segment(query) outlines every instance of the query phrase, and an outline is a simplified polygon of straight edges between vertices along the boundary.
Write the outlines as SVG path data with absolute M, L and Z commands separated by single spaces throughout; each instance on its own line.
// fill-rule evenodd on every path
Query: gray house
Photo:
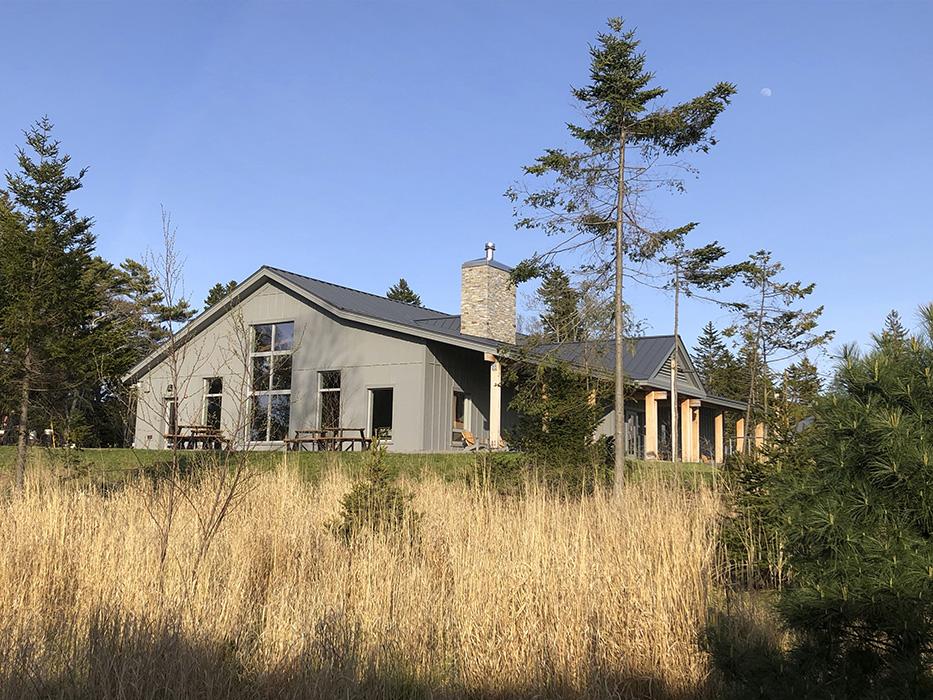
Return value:
M 510 283 L 510 268 L 493 259 L 493 246 L 488 243 L 485 257 L 461 265 L 461 308 L 458 316 L 418 307 L 264 265 L 237 287 L 234 293 L 190 322 L 174 339 L 137 365 L 123 380 L 136 386 L 137 405 L 134 444 L 137 448 L 163 449 L 180 425 L 202 425 L 221 430 L 237 446 L 280 450 L 294 431 L 337 426 L 359 428 L 367 435 L 388 435 L 390 450 L 405 452 L 440 452 L 462 449 L 462 431 L 472 432 L 479 441 L 495 447 L 515 417 L 507 409 L 509 394 L 502 386 L 500 356 L 516 343 L 514 287 Z M 640 389 L 625 414 L 635 437 L 628 451 L 654 458 L 663 455 L 666 363 L 677 346 L 684 372 L 679 382 L 686 415 L 680 433 L 685 455 L 721 460 L 723 452 L 722 415 L 745 408 L 741 404 L 709 396 L 697 379 L 683 344 L 669 335 L 632 340 L 625 370 Z M 555 349 L 572 362 L 583 350 L 572 345 Z M 595 371 L 611 370 L 611 354 L 605 352 Z M 602 428 L 611 432 L 611 413 Z

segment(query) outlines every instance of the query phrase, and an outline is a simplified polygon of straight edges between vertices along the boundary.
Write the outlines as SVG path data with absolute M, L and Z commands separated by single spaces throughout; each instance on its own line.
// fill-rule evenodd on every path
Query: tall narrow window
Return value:
M 253 329 L 253 349 L 251 355 L 252 391 L 250 437 L 251 441 L 279 441 L 287 438 L 289 426 L 294 322 L 256 325 Z
M 339 370 L 332 370 L 319 372 L 319 429 L 331 429 L 340 427 L 340 404 L 341 374 Z
M 223 380 L 219 377 L 206 378 L 205 381 L 203 419 L 204 425 L 219 431 L 221 426 L 222 410 Z
M 452 414 L 452 443 L 460 443 L 463 439 L 462 434 L 464 430 L 470 431 L 469 416 L 469 397 L 463 391 L 453 391 Z
M 177 405 L 177 399 L 172 397 L 165 399 L 165 415 L 166 435 L 175 436 L 178 434 Z
M 392 436 L 393 410 L 393 388 L 387 388 L 370 389 L 370 437 L 391 440 Z

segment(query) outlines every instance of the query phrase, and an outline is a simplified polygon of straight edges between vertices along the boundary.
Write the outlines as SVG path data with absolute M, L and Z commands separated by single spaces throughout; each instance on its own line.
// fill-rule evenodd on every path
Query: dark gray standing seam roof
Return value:
M 429 331 L 450 337 L 452 344 L 460 339 L 487 344 L 493 350 L 501 344 L 491 339 L 467 335 L 460 332 L 460 316 L 390 300 L 385 297 L 357 290 L 273 267 L 265 266 L 287 280 L 334 307 L 353 314 L 410 327 L 416 336 L 421 331 Z M 669 357 L 675 346 L 674 335 L 658 335 L 633 338 L 626 342 L 624 364 L 626 375 L 639 382 L 651 382 L 662 363 Z M 554 353 L 562 360 L 611 372 L 614 366 L 613 340 L 586 343 L 548 344 L 536 346 L 535 351 L 543 354 Z M 687 392 L 697 394 L 696 389 L 684 386 Z M 481 259 L 470 263 L 480 264 L 486 262 Z M 738 404 L 730 401 L 726 404 Z
M 460 333 L 460 316 L 391 300 L 384 297 L 267 266 L 281 276 L 333 306 L 347 312 L 411 327 L 414 331 L 427 330 L 457 338 L 468 338 L 472 341 L 487 342 L 492 349 L 500 344 L 496 341 Z

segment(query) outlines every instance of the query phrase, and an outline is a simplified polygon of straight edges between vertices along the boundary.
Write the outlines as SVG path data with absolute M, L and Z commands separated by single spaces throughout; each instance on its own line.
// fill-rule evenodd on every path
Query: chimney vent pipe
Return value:
M 495 246 L 493 242 L 490 241 L 485 244 L 485 258 L 487 262 L 493 261 L 494 256 Z

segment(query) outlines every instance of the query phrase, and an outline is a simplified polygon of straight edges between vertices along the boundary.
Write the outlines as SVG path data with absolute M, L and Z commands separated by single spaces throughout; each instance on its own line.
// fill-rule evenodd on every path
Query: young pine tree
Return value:
M 763 488 L 758 491 L 760 506 L 778 530 L 791 571 L 790 583 L 780 596 L 779 610 L 786 624 L 796 633 L 786 672 L 808 688 L 820 688 L 821 697 L 933 697 L 933 675 L 930 664 L 933 645 L 933 425 L 929 419 L 933 398 L 933 304 L 923 309 L 923 334 L 898 348 L 878 341 L 865 355 L 848 347 L 839 363 L 834 391 L 812 403 L 813 425 L 800 432 L 793 432 L 775 446 Z
M 419 295 L 413 291 L 407 282 L 404 278 L 399 278 L 401 279 L 387 291 L 386 298 L 414 306 L 423 307 L 422 301 Z
M 509 189 L 506 194 L 516 205 L 517 228 L 538 228 L 559 240 L 544 253 L 535 255 L 517 266 L 514 275 L 517 282 L 536 276 L 556 255 L 584 250 L 596 252 L 599 262 L 587 268 L 594 276 L 610 280 L 613 291 L 615 394 L 614 442 L 616 446 L 614 466 L 616 489 L 623 484 L 625 431 L 624 402 L 624 312 L 623 283 L 625 259 L 641 253 L 645 240 L 655 235 L 638 210 L 639 197 L 652 187 L 682 187 L 682 181 L 658 164 L 665 158 L 676 157 L 689 150 L 707 151 L 715 142 L 710 131 L 735 92 L 734 84 L 720 83 L 701 96 L 669 108 L 656 103 L 668 91 L 656 85 L 633 31 L 624 29 L 621 18 L 609 19 L 609 31 L 598 35 L 596 44 L 590 48 L 589 84 L 571 91 L 584 117 L 584 123 L 567 125 L 577 149 L 550 148 L 523 172 L 543 183 L 538 190 L 521 185 Z

